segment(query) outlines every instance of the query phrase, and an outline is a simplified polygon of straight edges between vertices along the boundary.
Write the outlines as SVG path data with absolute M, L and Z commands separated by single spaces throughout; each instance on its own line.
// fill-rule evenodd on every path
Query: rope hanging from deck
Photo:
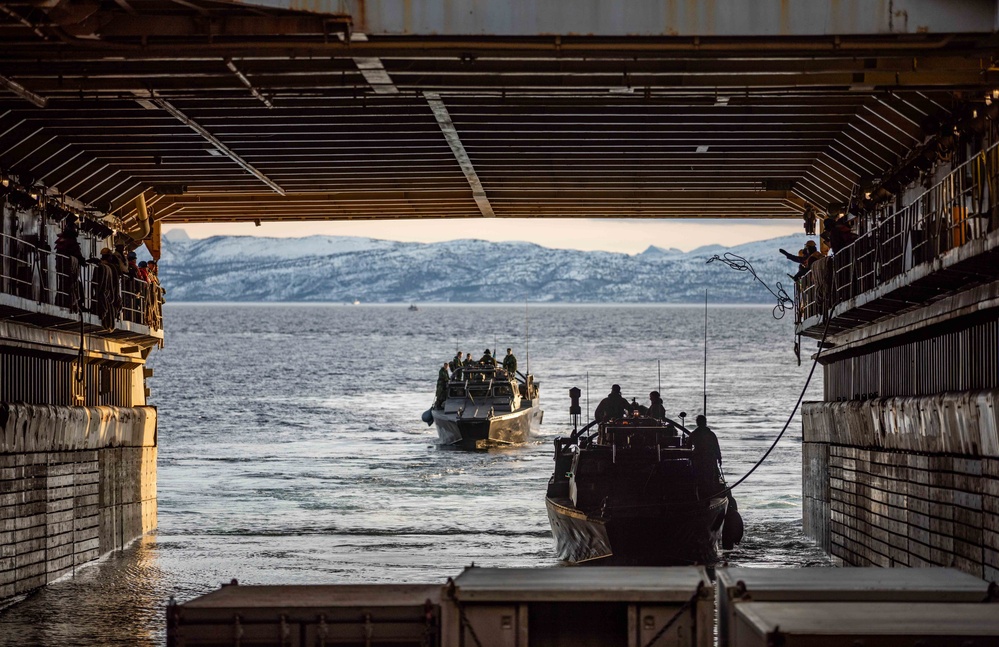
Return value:
M 714 496 L 719 496 L 726 495 L 752 475 L 756 470 L 769 456 L 775 448 L 789 427 L 801 404 L 819 362 L 819 358 L 823 349 L 829 326 L 831 319 L 827 318 L 821 339 L 818 344 L 818 350 L 814 357 L 812 366 L 793 409 L 783 427 L 770 446 L 759 460 L 750 468 L 748 472 L 741 477 L 733 484 L 727 487 Z
M 752 265 L 745 257 L 729 252 L 720 255 L 714 255 L 706 261 L 707 265 L 717 260 L 738 272 L 749 272 L 751 276 L 765 287 L 778 302 L 773 309 L 773 317 L 778 320 L 782 319 L 788 309 L 793 308 L 793 300 L 786 291 L 781 282 L 776 282 L 776 291 L 768 284 L 759 277 Z

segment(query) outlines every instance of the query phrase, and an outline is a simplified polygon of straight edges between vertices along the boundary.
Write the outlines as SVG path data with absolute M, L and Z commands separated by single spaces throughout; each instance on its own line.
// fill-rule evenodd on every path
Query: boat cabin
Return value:
M 481 412 L 493 411 L 490 415 L 498 415 L 515 411 L 525 405 L 530 406 L 531 394 L 536 398 L 537 388 L 532 375 L 527 375 L 525 380 L 520 381 L 501 367 L 465 367 L 450 380 L 444 407 L 444 414 L 461 412 L 465 415 L 481 417 Z

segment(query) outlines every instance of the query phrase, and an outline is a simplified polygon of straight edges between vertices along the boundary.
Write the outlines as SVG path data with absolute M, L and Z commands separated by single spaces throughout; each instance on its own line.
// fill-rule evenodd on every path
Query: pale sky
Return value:
M 527 241 L 546 247 L 621 252 L 631 254 L 641 252 L 650 245 L 666 248 L 674 247 L 686 251 L 708 244 L 718 244 L 729 246 L 803 232 L 801 221 L 794 219 L 768 220 L 734 219 L 730 220 L 710 219 L 687 220 L 663 219 L 541 219 L 478 218 L 468 219 L 369 221 L 265 222 L 258 228 L 251 223 L 229 223 L 164 225 L 163 233 L 173 229 L 184 229 L 191 238 L 203 238 L 216 235 L 245 235 L 275 237 L 302 237 L 316 234 L 365 237 L 407 242 L 433 242 L 473 238 L 495 241 Z

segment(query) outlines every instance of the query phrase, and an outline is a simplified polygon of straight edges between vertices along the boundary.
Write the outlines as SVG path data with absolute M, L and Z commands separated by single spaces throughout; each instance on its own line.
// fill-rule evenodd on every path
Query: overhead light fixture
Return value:
M 716 98 L 716 105 L 728 105 L 730 98 L 731 97 L 725 96 L 719 96 L 717 97 Z
M 700 145 L 696 147 L 696 153 L 704 153 L 708 152 L 710 146 L 706 145 Z
M 627 86 L 609 87 L 609 92 L 615 94 L 634 94 L 634 87 Z
M 214 156 L 219 157 L 223 156 L 222 152 L 217 149 L 213 148 L 208 148 L 206 150 L 208 154 Z

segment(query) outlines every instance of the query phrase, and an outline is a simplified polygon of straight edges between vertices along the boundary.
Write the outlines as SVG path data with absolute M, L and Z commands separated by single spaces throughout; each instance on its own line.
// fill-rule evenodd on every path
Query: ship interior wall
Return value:
M 69 288 L 78 280 L 83 300 L 89 298 L 88 267 L 81 268 L 82 280 L 68 272 L 68 260 L 53 251 L 55 238 L 63 225 L 42 207 L 20 208 L 0 199 L 0 461 L 0 601 L 23 594 L 72 573 L 110 551 L 119 550 L 156 526 L 156 410 L 146 405 L 145 378 L 152 374 L 143 364 L 150 348 L 160 343 L 163 334 L 147 327 L 141 308 L 126 309 L 114 330 L 104 330 L 90 311 L 81 315 Z M 96 230 L 80 232 L 83 255 L 90 257 L 110 242 Z
M 825 402 L 810 402 L 803 405 L 803 519 L 805 531 L 834 556 L 851 565 L 907 566 L 952 566 L 993 581 L 999 581 L 999 370 L 996 359 L 999 348 L 999 315 L 993 309 L 900 339 L 893 344 L 829 362 L 825 367 Z

